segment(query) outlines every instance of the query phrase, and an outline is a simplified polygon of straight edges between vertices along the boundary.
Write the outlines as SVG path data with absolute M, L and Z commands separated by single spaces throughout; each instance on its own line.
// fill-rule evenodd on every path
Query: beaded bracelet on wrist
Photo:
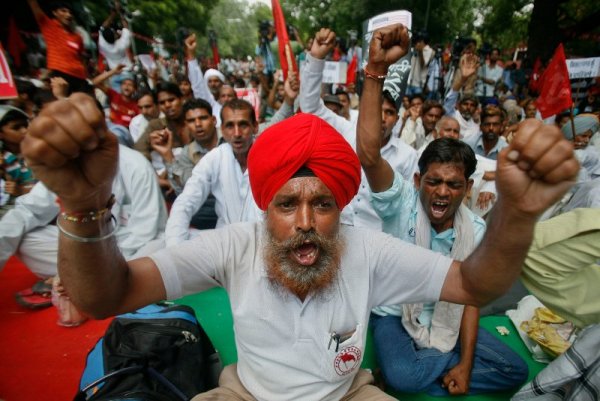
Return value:
M 113 193 L 110 198 L 108 202 L 106 207 L 102 209 L 89 211 L 85 212 L 67 212 L 63 211 L 59 213 L 59 219 L 77 223 L 85 223 L 97 221 L 103 219 L 106 215 L 110 215 L 110 211 L 115 202 L 115 197 Z
M 382 75 L 378 75 L 371 72 L 365 67 L 363 70 L 365 74 L 366 77 L 374 80 L 379 82 L 383 82 L 386 79 L 387 75 L 387 74 Z

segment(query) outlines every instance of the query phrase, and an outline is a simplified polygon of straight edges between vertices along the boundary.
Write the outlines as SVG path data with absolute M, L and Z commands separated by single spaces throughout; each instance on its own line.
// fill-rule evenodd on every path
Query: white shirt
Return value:
M 382 230 L 382 221 L 375 211 L 371 203 L 371 191 L 364 171 L 361 168 L 361 181 L 357 195 L 352 200 L 343 210 L 341 216 L 341 220 L 342 224 L 368 228 L 380 231 Z M 417 153 L 414 149 L 407 145 L 399 137 L 391 137 L 389 142 L 381 149 L 381 154 L 384 159 L 388 161 L 393 170 L 397 171 L 407 181 L 412 182 L 414 174 L 418 169 L 418 162 Z
M 132 66 L 131 61 L 127 55 L 127 49 L 129 48 L 131 41 L 131 31 L 126 28 L 122 28 L 121 35 L 112 45 L 105 40 L 102 34 L 99 34 L 99 50 L 106 60 L 110 70 L 115 68 L 120 64 L 124 64 L 127 68 Z
M 237 371 L 242 384 L 258 400 L 339 400 L 348 390 L 361 364 L 365 349 L 369 314 L 373 306 L 382 304 L 437 301 L 451 262 L 449 258 L 407 243 L 383 233 L 350 227 L 342 227 L 340 233 L 345 243 L 340 270 L 330 290 L 318 296 L 309 295 L 303 303 L 296 297 L 273 288 L 267 275 L 263 257 L 263 241 L 264 225 L 257 223 L 243 223 L 205 232 L 201 235 L 174 248 L 166 248 L 151 256 L 159 269 L 169 300 L 218 286 L 224 287 L 230 298 L 238 356 Z M 338 351 L 335 343 L 330 341 L 333 332 L 348 334 L 349 338 L 339 344 Z
M 148 125 L 149 121 L 143 114 L 137 114 L 131 121 L 129 127 L 130 134 L 132 138 L 134 143 L 140 138 L 145 131 Z
M 183 191 L 176 199 L 171 209 L 166 229 L 166 243 L 169 247 L 189 239 L 189 227 L 191 219 L 204 203 L 211 192 L 216 199 L 215 211 L 218 218 L 217 227 L 239 222 L 258 221 L 262 219 L 263 213 L 255 203 L 249 184 L 248 170 L 242 172 L 241 166 L 235 157 L 232 148 L 228 143 L 224 143 L 210 151 L 197 163 L 184 187 Z
M 427 79 L 428 69 L 429 64 L 435 52 L 429 45 L 425 45 L 422 51 L 424 63 L 421 67 L 420 57 L 416 50 L 411 58 L 411 71 L 409 81 L 409 85 L 423 88 L 425 84 Z
M 487 64 L 482 65 L 484 66 L 479 67 L 478 74 L 479 77 L 491 80 L 497 82 L 502 79 L 503 72 L 503 68 L 497 64 L 492 68 Z M 476 91 L 476 95 L 479 96 L 491 97 L 494 96 L 495 88 L 495 84 L 486 84 L 480 78 L 477 82 Z
M 355 150 L 356 148 L 356 136 L 357 128 L 355 124 L 336 114 L 325 106 L 320 96 L 320 89 L 325 61 L 314 58 L 308 54 L 305 67 L 302 71 L 300 94 L 300 107 L 303 112 L 311 113 L 323 119 L 336 129 Z M 348 206 L 343 209 L 341 219 L 343 224 L 372 228 L 381 230 L 381 220 L 374 211 L 370 203 L 370 190 L 364 173 L 361 168 L 361 183 L 358 193 Z M 396 137 L 392 137 L 388 143 L 381 150 L 382 157 L 390 163 L 391 167 L 402 175 L 406 180 L 412 180 L 413 175 L 417 168 L 416 151 Z
M 119 166 L 118 173 L 113 182 L 112 188 L 116 201 L 111 210 L 119 225 L 115 234 L 119 248 L 125 257 L 131 256 L 150 241 L 162 237 L 167 219 L 166 206 L 154 171 L 147 160 L 138 152 L 121 145 L 119 149 Z M 0 268 L 4 265 L 10 256 L 16 252 L 24 235 L 35 228 L 48 225 L 59 214 L 59 208 L 56 202 L 56 195 L 45 187 L 42 183 L 38 182 L 33 188 L 31 192 L 16 199 L 16 206 L 5 215 L 0 223 Z

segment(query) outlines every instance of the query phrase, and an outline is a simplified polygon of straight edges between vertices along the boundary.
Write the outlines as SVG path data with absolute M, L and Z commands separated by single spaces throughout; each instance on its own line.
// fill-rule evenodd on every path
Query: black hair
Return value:
M 116 39 L 116 35 L 114 29 L 110 28 L 101 28 L 100 31 L 102 36 L 106 42 L 113 45 Z
M 157 94 L 156 92 L 151 90 L 147 88 L 144 88 L 139 91 L 138 90 L 137 99 L 138 100 L 145 96 L 151 96 L 153 100 L 153 101 L 156 105 L 158 103 Z
M 348 101 L 350 101 L 350 97 L 348 93 L 349 92 L 347 92 L 340 88 L 338 88 L 335 93 L 335 95 L 342 95 L 346 97 Z
M 178 85 L 182 82 L 190 82 L 190 81 L 189 77 L 186 74 L 180 73 L 176 75 L 176 81 Z
M 235 98 L 227 102 L 222 106 L 220 114 L 221 120 L 223 124 L 225 121 L 223 117 L 223 111 L 227 108 L 234 110 L 246 110 L 248 111 L 251 124 L 256 124 L 257 122 L 255 112 L 253 106 L 247 101 L 239 98 Z
M 427 100 L 423 103 L 422 110 L 422 115 L 425 115 L 430 109 L 434 108 L 438 108 L 442 111 L 441 112 L 442 117 L 445 113 L 445 110 L 442 104 L 435 100 L 433 100 L 429 99 L 431 100 Z
M 206 100 L 199 98 L 194 98 L 186 101 L 183 105 L 183 114 L 185 115 L 188 111 L 198 109 L 202 109 L 207 111 L 209 115 L 212 115 L 212 106 Z
M 4 126 L 13 121 L 28 121 L 28 119 L 23 113 L 16 110 L 9 110 L 3 117 L 0 121 L 0 128 L 4 127 Z
M 477 162 L 474 152 L 471 147 L 462 141 L 450 138 L 440 138 L 433 141 L 426 147 L 418 161 L 419 171 L 421 176 L 426 174 L 429 166 L 433 163 L 454 163 L 464 166 L 464 171 L 465 179 L 468 180 L 475 170 Z
M 414 95 L 410 96 L 410 101 L 411 103 L 414 99 L 418 98 L 421 99 L 422 102 L 426 101 L 425 100 L 424 96 L 420 94 L 412 94 Z
M 393 96 L 389 91 L 385 90 L 382 93 L 382 95 L 383 101 L 387 101 L 389 103 L 395 108 L 396 112 L 398 112 L 399 108 L 397 104 L 396 105 L 396 101 Z
M 181 98 L 182 96 L 181 90 L 179 88 L 177 84 L 170 82 L 166 81 L 162 81 L 164 82 L 161 82 L 156 85 L 155 92 L 157 95 L 161 92 L 166 92 L 174 95 L 177 97 Z
M 37 87 L 31 82 L 26 80 L 19 79 L 15 79 L 16 89 L 17 87 L 17 92 L 20 94 L 26 94 L 31 101 L 35 95 L 37 91 Z

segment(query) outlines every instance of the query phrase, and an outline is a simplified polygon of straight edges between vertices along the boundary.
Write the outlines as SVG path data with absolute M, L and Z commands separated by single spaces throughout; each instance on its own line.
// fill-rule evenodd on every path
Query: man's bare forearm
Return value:
M 72 239 L 61 232 L 59 239 L 59 249 L 58 260 L 59 274 L 69 296 L 82 311 L 95 317 L 106 317 L 114 314 L 125 294 L 127 289 L 127 264 L 116 244 L 116 240 L 114 236 L 101 241 L 85 243 Z M 84 238 L 103 237 L 114 229 L 112 222 L 73 223 L 59 218 L 58 224 L 69 233 Z
M 533 237 L 533 232 L 536 221 L 535 217 L 504 206 L 501 196 L 493 209 L 488 228 L 482 242 L 476 249 L 461 265 L 460 269 L 464 279 L 465 288 L 474 298 L 471 303 L 475 305 L 483 305 L 505 293 L 520 274 L 523 261 L 526 255 Z
M 359 107 L 359 115 L 357 127 L 357 153 L 368 180 L 370 187 L 373 192 L 381 192 L 390 188 L 393 182 L 393 171 L 387 162 L 381 156 L 381 131 L 382 97 L 383 81 L 378 81 L 373 79 L 367 78 L 364 83 L 363 91 Z

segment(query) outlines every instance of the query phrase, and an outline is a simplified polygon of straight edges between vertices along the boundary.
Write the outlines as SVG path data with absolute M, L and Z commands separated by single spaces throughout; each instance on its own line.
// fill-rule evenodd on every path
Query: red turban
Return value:
M 361 178 L 360 163 L 356 154 L 349 144 L 333 127 L 323 120 L 311 114 L 299 114 L 271 126 L 261 134 L 250 149 L 248 160 L 248 169 L 251 188 L 255 200 L 260 209 L 265 210 L 277 191 L 303 166 L 309 168 L 328 188 L 333 193 L 339 210 L 343 209 L 357 193 Z

